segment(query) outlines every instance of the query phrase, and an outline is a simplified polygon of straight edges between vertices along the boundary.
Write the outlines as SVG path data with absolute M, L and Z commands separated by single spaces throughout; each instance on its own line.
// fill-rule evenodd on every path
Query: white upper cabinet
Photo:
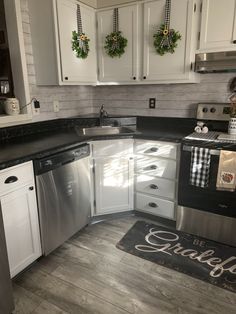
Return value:
M 83 28 L 83 32 L 87 35 L 90 40 L 89 45 L 90 50 L 87 58 L 85 59 L 77 58 L 74 52 L 72 51 L 71 46 L 72 31 L 77 30 L 77 4 L 75 1 L 63 0 L 57 0 L 58 24 L 59 40 L 60 46 L 61 68 L 61 79 L 64 83 L 66 82 L 71 83 L 82 82 L 95 83 L 97 79 L 96 70 L 96 49 L 95 45 L 96 41 L 95 30 L 95 14 L 94 10 L 84 5 L 80 4 L 82 22 Z
M 75 0 L 29 0 L 29 6 L 30 20 L 32 39 L 37 85 L 69 85 L 92 84 L 96 84 L 97 78 L 96 53 L 96 29 L 95 10 Z M 72 31 L 77 31 L 77 5 L 80 5 L 81 16 L 82 20 L 83 31 L 90 40 L 89 45 L 90 51 L 86 59 L 77 58 L 75 54 L 72 50 Z
M 211 52 L 236 50 L 236 0 L 228 0 L 224 1 L 220 0 L 203 0 L 202 7 L 201 34 L 200 32 L 200 51 L 207 51 Z
M 122 31 L 122 35 L 128 40 L 127 46 L 125 49 L 125 53 L 121 57 L 117 57 L 111 58 L 106 52 L 104 48 L 106 36 L 113 31 L 113 9 L 107 9 L 103 11 L 99 11 L 97 14 L 98 24 L 98 47 L 99 69 L 99 81 L 104 82 L 127 82 L 134 81 L 138 79 L 138 65 L 139 57 L 138 55 L 139 51 L 138 47 L 139 33 L 138 29 L 140 23 L 139 19 L 140 5 L 129 5 L 131 6 L 119 7 L 119 30 Z
M 186 0 L 172 0 L 171 4 L 170 27 L 181 34 L 181 39 L 178 43 L 178 46 L 173 54 L 169 53 L 161 56 L 156 53 L 153 43 L 154 39 L 153 36 L 157 31 L 160 25 L 164 23 L 165 13 L 165 0 L 157 0 L 155 1 L 144 3 L 144 47 L 143 70 L 143 80 L 150 82 L 160 81 L 164 83 L 167 82 L 181 82 L 196 81 L 196 74 L 194 73 L 193 64 L 195 60 L 195 50 L 197 46 L 197 36 L 199 24 L 199 10 L 200 6 L 198 1 Z M 197 6 L 199 6 L 198 11 Z

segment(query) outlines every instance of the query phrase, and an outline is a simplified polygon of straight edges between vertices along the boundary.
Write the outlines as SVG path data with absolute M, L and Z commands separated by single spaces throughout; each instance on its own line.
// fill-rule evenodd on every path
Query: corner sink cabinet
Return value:
M 2 211 L 3 220 L 6 240 L 8 256 L 11 277 L 13 277 L 41 256 L 41 248 L 38 215 L 35 189 L 34 176 L 32 162 L 27 162 L 22 164 L 0 171 L 0 207 Z
M 236 51 L 236 0 L 229 0 L 225 1 L 219 0 L 203 0 L 202 5 L 201 29 L 200 32 L 200 42 L 199 51 L 204 52 Z
M 177 185 L 178 171 L 179 145 L 171 142 L 141 140 L 123 139 L 118 140 L 100 141 L 92 142 L 92 161 L 94 180 L 94 216 L 109 214 L 132 210 L 133 209 L 169 219 L 175 220 L 175 213 L 177 202 Z
M 95 141 L 91 143 L 92 151 L 92 161 L 94 173 L 94 204 L 93 215 L 95 216 L 133 210 L 133 139 L 119 139 L 117 140 Z

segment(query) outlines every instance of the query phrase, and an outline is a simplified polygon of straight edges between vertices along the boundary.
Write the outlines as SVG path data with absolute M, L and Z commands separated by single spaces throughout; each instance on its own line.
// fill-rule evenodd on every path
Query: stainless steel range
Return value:
M 229 104 L 200 104 L 198 107 L 198 113 L 197 118 L 205 123 L 210 131 L 207 133 L 200 133 L 194 132 L 182 140 L 179 182 L 178 199 L 177 222 L 177 229 L 213 240 L 234 246 L 236 246 L 236 237 L 235 233 L 236 227 L 236 194 L 235 189 L 220 189 L 216 187 L 219 185 L 219 165 L 222 151 L 232 152 L 236 152 L 236 138 L 228 135 L 227 130 L 229 118 Z M 236 173 L 236 168 L 233 168 L 228 176 L 229 179 L 233 180 L 230 176 Z

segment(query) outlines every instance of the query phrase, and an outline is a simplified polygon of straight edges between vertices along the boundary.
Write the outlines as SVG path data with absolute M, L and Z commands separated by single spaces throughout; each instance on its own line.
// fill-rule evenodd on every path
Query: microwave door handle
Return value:
M 188 152 L 192 152 L 192 150 L 193 146 L 190 146 L 184 145 L 182 149 L 184 151 Z M 219 156 L 220 154 L 220 150 L 212 149 L 210 151 L 211 156 L 212 155 Z

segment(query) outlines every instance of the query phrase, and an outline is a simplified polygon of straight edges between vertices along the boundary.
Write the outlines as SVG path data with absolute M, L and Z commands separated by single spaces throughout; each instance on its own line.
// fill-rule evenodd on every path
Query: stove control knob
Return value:
M 207 113 L 208 112 L 208 108 L 206 107 L 205 107 L 202 109 L 203 113 Z
M 211 114 L 212 113 L 215 113 L 216 111 L 216 109 L 214 107 L 210 109 Z

